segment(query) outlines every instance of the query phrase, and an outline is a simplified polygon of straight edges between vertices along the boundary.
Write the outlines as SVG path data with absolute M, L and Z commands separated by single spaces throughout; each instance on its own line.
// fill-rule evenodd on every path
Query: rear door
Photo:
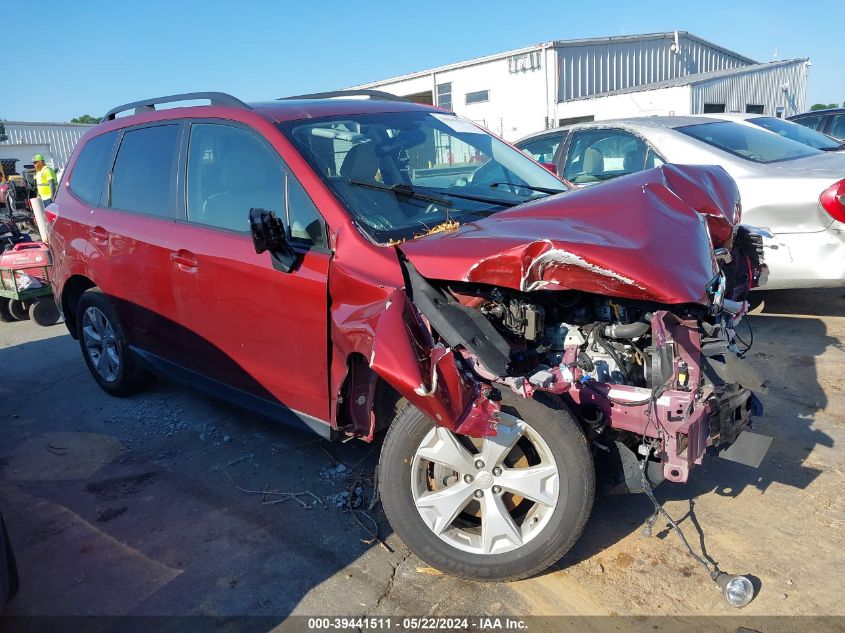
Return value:
M 327 279 L 330 253 L 326 247 L 325 225 L 317 209 L 274 148 L 250 128 L 227 122 L 195 121 L 188 132 L 186 176 L 186 203 L 183 216 L 175 228 L 168 267 L 178 306 L 179 322 L 190 331 L 181 342 L 181 354 L 187 367 L 242 392 L 321 420 L 328 419 L 328 324 Z M 249 231 L 248 214 L 251 208 L 269 209 L 285 221 L 290 240 L 298 254 L 298 264 L 288 273 L 274 270 L 268 253 L 256 254 Z
M 114 302 L 130 345 L 165 358 L 173 359 L 175 344 L 180 334 L 176 321 L 176 309 L 169 276 L 171 247 L 169 243 L 177 204 L 177 167 L 182 127 L 179 122 L 128 128 L 122 133 L 114 162 L 104 187 L 100 206 L 92 210 L 88 224 L 88 242 L 93 251 L 86 257 L 96 283 Z

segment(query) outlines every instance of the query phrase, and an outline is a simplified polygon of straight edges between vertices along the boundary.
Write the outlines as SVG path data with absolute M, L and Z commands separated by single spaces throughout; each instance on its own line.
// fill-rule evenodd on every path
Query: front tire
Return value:
M 97 288 L 92 288 L 85 291 L 78 300 L 76 318 L 78 338 L 83 357 L 92 375 L 102 389 L 113 396 L 124 397 L 146 389 L 154 382 L 154 375 L 140 367 L 129 349 L 122 326 L 110 300 Z
M 380 490 L 385 512 L 394 530 L 420 559 L 443 572 L 470 579 L 493 581 L 515 580 L 536 574 L 561 558 L 578 539 L 591 512 L 595 487 L 595 473 L 590 450 L 584 434 L 568 409 L 559 399 L 542 393 L 529 400 L 508 392 L 501 393 L 503 413 L 496 437 L 473 441 L 437 426 L 417 408 L 407 405 L 391 424 L 382 450 L 379 469 Z

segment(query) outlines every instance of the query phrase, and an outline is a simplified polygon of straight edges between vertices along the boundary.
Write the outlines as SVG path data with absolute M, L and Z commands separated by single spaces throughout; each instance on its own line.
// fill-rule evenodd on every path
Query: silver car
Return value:
M 743 222 L 768 229 L 774 236 L 767 244 L 766 260 L 771 270 L 767 289 L 845 286 L 845 154 L 819 150 L 747 124 L 713 117 L 678 116 L 638 118 L 583 123 L 536 134 L 517 142 L 516 146 L 540 162 L 554 167 L 558 174 L 576 186 L 587 186 L 666 163 L 720 165 L 736 180 L 742 197 Z

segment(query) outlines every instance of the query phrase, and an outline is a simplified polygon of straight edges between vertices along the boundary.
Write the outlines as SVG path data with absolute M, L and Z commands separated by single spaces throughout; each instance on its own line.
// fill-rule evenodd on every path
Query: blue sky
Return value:
M 248 101 L 342 87 L 551 40 L 679 30 L 686 30 L 759 61 L 796 57 L 811 57 L 808 103 L 845 101 L 845 10 L 841 1 L 806 0 L 783 9 L 774 1 L 638 2 L 623 1 L 563 2 L 502 1 L 468 2 L 381 2 L 320 0 L 315 2 L 240 2 L 209 0 L 202 2 L 126 2 L 94 0 L 76 3 L 19 3 L 3 16 L 4 81 L 0 82 L 0 117 L 12 120 L 65 121 L 84 113 L 100 115 L 117 104 L 152 96 L 199 90 L 222 90 Z M 20 51 L 21 64 L 11 64 L 9 51 Z M 19 17 L 22 28 L 11 28 Z

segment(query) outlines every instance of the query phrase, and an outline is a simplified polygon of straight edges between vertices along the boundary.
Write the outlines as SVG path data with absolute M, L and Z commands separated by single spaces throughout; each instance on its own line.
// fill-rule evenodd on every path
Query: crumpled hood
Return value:
M 430 279 L 473 282 L 496 285 L 523 291 L 569 289 L 619 297 L 670 303 L 708 303 L 706 288 L 718 271 L 711 243 L 721 244 L 729 238 L 734 225 L 739 222 L 738 193 L 735 183 L 721 167 L 666 165 L 593 187 L 570 192 L 505 210 L 476 222 L 468 223 L 453 232 L 435 234 L 398 246 L 421 274 Z

